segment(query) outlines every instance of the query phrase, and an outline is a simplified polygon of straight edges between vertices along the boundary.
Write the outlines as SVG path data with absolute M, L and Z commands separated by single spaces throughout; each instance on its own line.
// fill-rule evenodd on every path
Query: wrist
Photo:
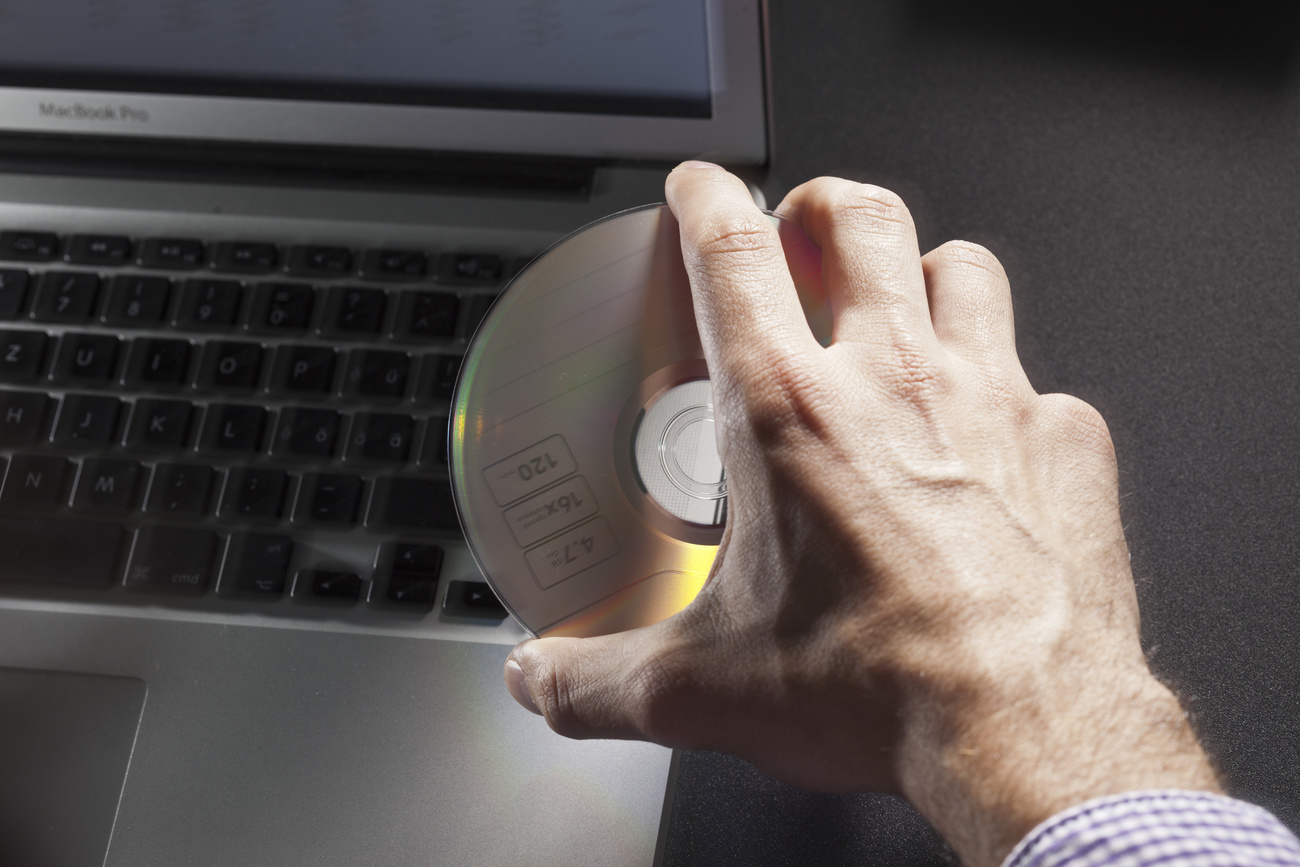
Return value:
M 1030 830 L 1055 814 L 1090 799 L 1132 790 L 1167 788 L 1220 791 L 1215 775 L 1175 697 L 1141 665 L 1120 670 L 1101 667 L 1077 677 L 1004 677 L 998 688 L 930 690 L 928 695 L 917 695 L 907 711 L 917 724 L 907 726 L 899 774 L 904 793 L 969 865 L 997 865 Z M 1108 672 L 1103 683 L 1098 672 Z

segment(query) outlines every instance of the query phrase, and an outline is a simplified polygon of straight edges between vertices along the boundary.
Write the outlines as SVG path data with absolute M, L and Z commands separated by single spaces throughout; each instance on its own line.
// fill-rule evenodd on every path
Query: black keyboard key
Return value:
M 0 269 L 0 319 L 11 320 L 18 318 L 25 310 L 27 293 L 30 282 L 30 275 L 27 271 L 12 269 Z
M 295 577 L 293 594 L 295 598 L 344 604 L 351 604 L 361 597 L 362 581 L 356 574 L 339 571 L 315 570 L 305 570 L 298 573 Z
M 232 471 L 227 480 L 219 512 L 222 517 L 241 520 L 267 521 L 279 519 L 283 512 L 289 479 L 288 474 L 281 470 L 258 468 L 240 468 Z
M 450 430 L 448 417 L 432 417 L 427 422 L 424 439 L 419 459 L 419 465 L 423 468 L 431 468 L 446 467 L 449 461 L 449 438 Z
M 281 371 L 277 376 L 277 380 L 288 392 L 326 394 L 333 390 L 337 352 L 330 347 L 310 346 L 294 346 L 280 351 Z
M 280 424 L 275 437 L 274 450 L 279 457 L 300 458 L 328 458 L 333 455 L 341 422 L 340 414 L 331 410 L 317 409 L 298 409 L 288 408 L 281 413 Z
M 302 493 L 295 518 L 298 522 L 349 525 L 355 524 L 358 518 L 364 481 L 358 476 L 339 474 L 311 474 L 304 477 Z
M 186 401 L 153 399 L 140 399 L 134 406 L 124 443 L 130 448 L 157 453 L 173 452 L 185 448 L 188 444 L 191 423 L 194 411 L 194 405 Z
M 334 328 L 346 334 L 377 334 L 382 329 L 387 302 L 387 293 L 381 289 L 353 288 L 335 288 L 332 305 L 337 311 L 334 317 Z
M 206 590 L 211 581 L 214 555 L 217 544 L 217 535 L 207 530 L 157 526 L 147 526 L 137 529 L 131 550 L 123 583 L 124 588 L 135 590 L 199 594 Z
M 536 254 L 513 257 L 507 264 L 503 277 L 506 279 L 512 279 L 516 276 L 532 263 L 538 256 Z
M 24 231 L 0 231 L 0 259 L 24 261 L 51 261 L 59 255 L 60 245 L 57 235 L 51 233 Z
M 279 263 L 279 255 L 276 246 L 268 243 L 246 242 L 224 242 L 217 245 L 213 261 L 214 270 L 244 273 L 267 273 L 276 269 Z
M 277 333 L 300 332 L 306 330 L 310 322 L 315 299 L 315 290 L 311 286 L 291 284 L 266 284 L 258 287 L 254 307 L 255 311 L 250 322 L 250 330 Z
M 199 385 L 225 392 L 253 390 L 260 383 L 264 350 L 260 344 L 248 342 L 217 341 L 207 345 Z
M 181 270 L 192 270 L 204 265 L 206 260 L 206 251 L 202 242 L 192 239 L 167 238 L 146 240 L 142 246 L 140 257 L 140 265 L 146 268 Z
M 435 578 L 439 577 L 443 556 L 443 550 L 435 545 L 413 543 L 397 543 L 392 546 L 392 563 L 389 573 L 394 576 L 411 577 L 430 577 Z
M 503 258 L 499 255 L 483 253 L 445 253 L 438 258 L 438 279 L 444 282 L 474 284 L 494 283 L 500 281 L 504 274 L 505 264 Z
M 441 292 L 416 292 L 411 295 L 411 307 L 409 315 L 405 320 L 405 331 L 412 336 L 449 338 L 455 335 L 460 309 L 460 300 L 455 294 Z
M 447 616 L 498 622 L 505 618 L 508 612 L 485 582 L 450 581 L 444 601 L 443 611 Z
M 46 512 L 56 510 L 66 502 L 65 490 L 71 464 L 66 458 L 50 455 L 15 454 L 11 458 L 0 495 L 0 507 L 12 512 Z
M 126 533 L 120 526 L 107 523 L 64 520 L 7 518 L 0 520 L 0 551 L 4 552 L 4 565 L 0 572 L 0 580 L 104 586 L 112 582 L 117 572 L 119 554 Z
M 438 580 L 443 559 L 443 550 L 436 545 L 398 543 L 384 546 L 388 550 L 381 552 L 381 559 L 391 556 L 388 579 L 384 591 L 383 601 L 415 610 L 431 611 L 435 603 Z
M 374 350 L 359 350 L 352 353 L 345 385 L 348 393 L 391 399 L 400 399 L 405 395 L 411 357 L 401 352 Z
M 110 284 L 109 299 L 103 320 L 110 325 L 145 326 L 162 322 L 166 314 L 171 292 L 171 281 L 164 277 L 132 275 L 117 275 Z
M 428 270 L 428 259 L 422 252 L 405 250 L 373 250 L 367 252 L 363 262 L 362 272 L 366 276 L 381 280 L 414 280 L 422 278 Z
M 438 579 L 421 576 L 407 577 L 394 575 L 388 579 L 383 601 L 415 610 L 431 611 L 435 605 Z
M 0 382 L 19 384 L 35 381 L 42 372 L 49 337 L 45 332 L 34 331 L 2 330 L 0 334 Z
M 248 533 L 231 535 L 220 581 L 220 592 L 268 600 L 278 599 L 284 592 L 294 544 L 289 537 L 277 534 Z
M 178 327 L 193 330 L 217 331 L 230 329 L 237 321 L 241 306 L 243 290 L 241 283 L 224 280 L 193 279 L 185 282 L 180 311 L 176 323 Z
M 133 341 L 127 367 L 126 382 L 137 387 L 141 385 L 179 387 L 188 383 L 192 345 L 189 341 L 184 340 L 157 338 L 144 338 Z
M 70 394 L 64 398 L 54 434 L 54 443 L 62 445 L 81 444 L 85 445 L 108 444 L 115 441 L 118 421 L 122 405 L 120 400 L 106 396 Z
M 177 518 L 194 519 L 208 514 L 215 472 L 210 466 L 163 463 L 156 466 L 145 507 L 145 512 Z
M 387 480 L 383 496 L 377 496 L 372 500 L 370 524 L 379 524 L 390 527 L 418 530 L 459 530 L 459 524 L 449 483 L 444 480 L 399 477 Z
M 49 410 L 54 401 L 46 394 L 35 392 L 11 391 L 0 392 L 0 445 L 14 446 L 34 443 L 45 438 L 48 427 Z
M 384 413 L 362 413 L 355 418 L 348 444 L 347 456 L 349 460 L 356 460 L 387 463 L 405 463 L 409 459 L 416 421 L 410 416 Z
M 54 377 L 58 382 L 73 383 L 106 383 L 114 380 L 122 341 L 115 336 L 103 334 L 65 333 L 60 342 L 54 365 Z
M 424 394 L 430 398 L 438 400 L 449 400 L 454 396 L 454 391 L 462 361 L 462 356 L 441 354 L 428 357 L 424 363 L 426 368 L 426 383 Z
M 295 246 L 290 252 L 288 263 L 288 272 L 306 276 L 339 277 L 349 275 L 353 269 L 353 259 L 351 251 L 345 247 L 327 246 Z
M 122 236 L 100 235 L 78 235 L 71 239 L 67 256 L 68 261 L 76 264 L 89 265 L 118 266 L 130 263 L 133 259 L 133 244 L 129 238 Z
M 214 404 L 208 408 L 201 445 L 203 450 L 211 453 L 234 452 L 255 453 L 260 450 L 268 413 L 265 408 L 254 406 L 223 404 Z
M 141 465 L 133 461 L 117 459 L 86 459 L 82 464 L 73 493 L 72 508 L 82 511 L 122 515 L 134 509 L 137 503 L 136 494 L 142 471 Z
M 463 333 L 466 337 L 472 337 L 477 331 L 480 325 L 495 302 L 497 295 L 476 295 L 470 301 Z
M 383 598 L 385 602 L 414 610 L 431 611 L 435 604 L 438 582 L 436 577 L 416 576 L 401 576 L 393 575 L 388 578 Z
M 89 320 L 95 308 L 100 286 L 100 278 L 96 274 L 81 272 L 51 271 L 42 275 L 31 315 L 36 321 L 64 323 L 81 323 Z

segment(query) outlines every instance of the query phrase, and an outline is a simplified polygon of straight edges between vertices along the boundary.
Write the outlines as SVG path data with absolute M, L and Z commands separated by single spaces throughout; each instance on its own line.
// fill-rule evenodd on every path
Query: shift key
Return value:
M 115 524 L 93 522 L 14 518 L 2 518 L 0 522 L 0 581 L 30 581 L 85 585 L 107 585 L 112 581 L 117 570 L 118 558 L 125 531 Z
M 197 529 L 150 526 L 137 529 L 123 585 L 128 589 L 193 594 L 202 593 L 210 584 L 217 537 L 215 533 Z

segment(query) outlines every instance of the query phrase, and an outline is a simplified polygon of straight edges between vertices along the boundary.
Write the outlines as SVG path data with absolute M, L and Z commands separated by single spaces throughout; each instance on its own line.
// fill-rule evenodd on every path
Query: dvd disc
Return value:
M 666 618 L 687 606 L 707 580 L 726 517 L 726 476 L 716 448 L 712 399 L 675 220 L 661 204 L 614 215 L 572 234 L 538 258 L 508 286 L 478 329 L 463 363 L 454 398 L 450 437 L 452 486 L 462 527 L 478 566 L 503 603 L 531 634 L 590 636 L 633 628 Z M 795 224 L 773 217 L 812 332 L 825 344 L 829 341 L 831 318 L 821 282 L 820 251 Z

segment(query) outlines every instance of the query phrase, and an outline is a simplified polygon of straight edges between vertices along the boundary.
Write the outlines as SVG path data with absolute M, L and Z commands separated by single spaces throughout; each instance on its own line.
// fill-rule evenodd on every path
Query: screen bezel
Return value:
M 446 153 L 491 153 L 580 158 L 674 160 L 690 156 L 734 164 L 763 165 L 768 158 L 764 16 L 762 0 L 707 0 L 712 110 L 707 118 L 362 103 L 0 86 L 0 133 L 51 133 L 78 136 L 115 136 L 164 142 L 172 139 L 266 145 L 396 149 Z M 42 106 L 83 106 L 93 111 L 43 112 Z

